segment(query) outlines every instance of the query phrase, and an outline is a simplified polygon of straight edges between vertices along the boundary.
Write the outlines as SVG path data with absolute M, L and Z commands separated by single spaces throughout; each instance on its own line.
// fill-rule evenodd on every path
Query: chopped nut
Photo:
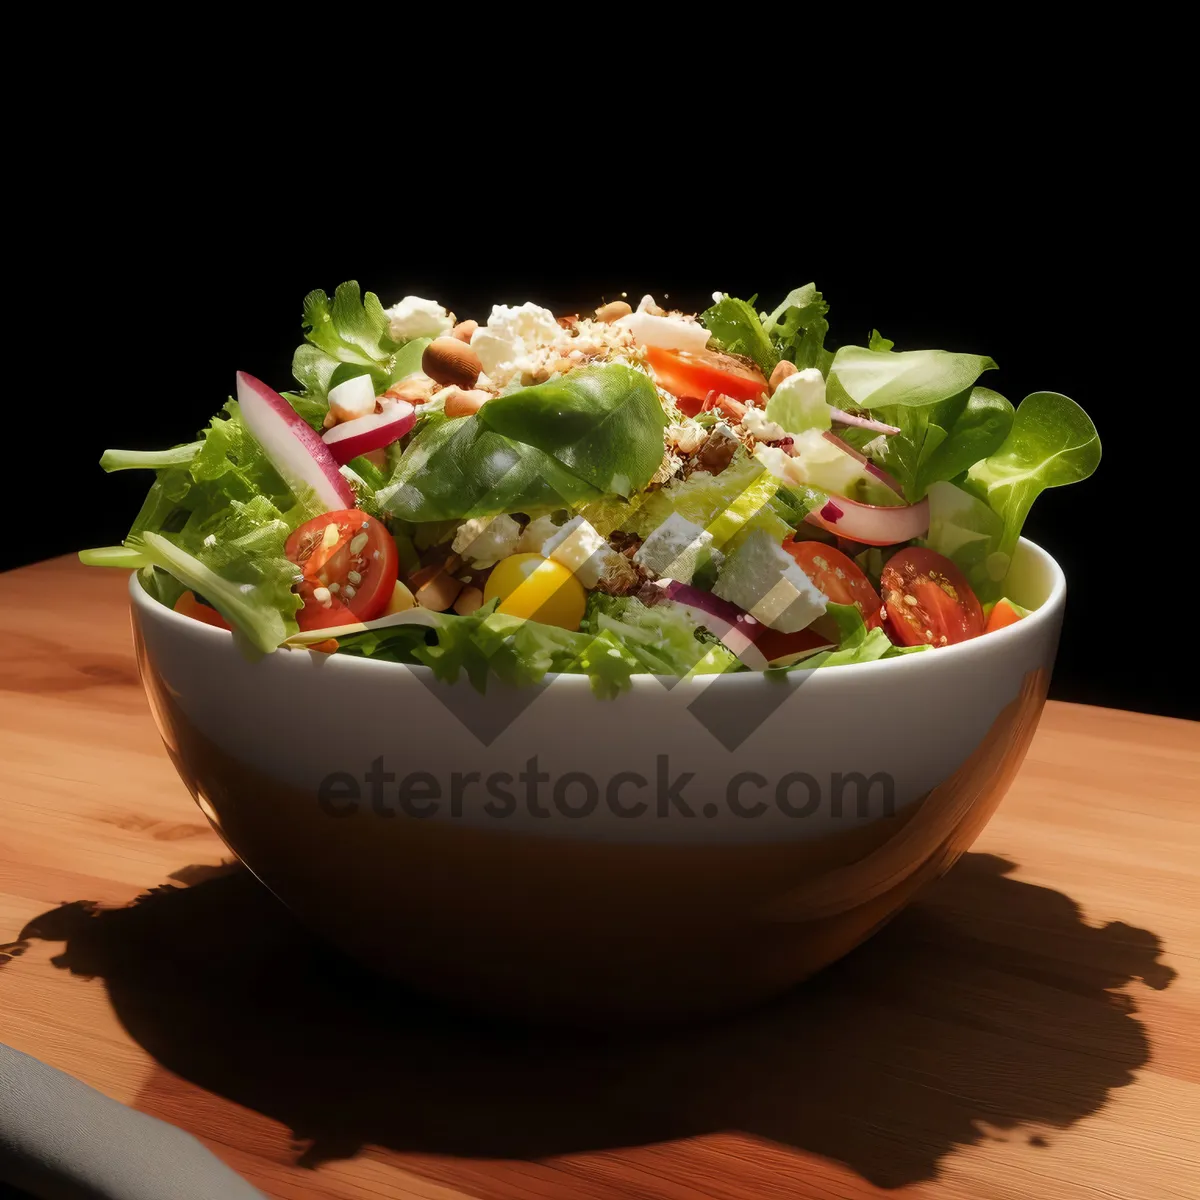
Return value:
M 604 323 L 611 323 L 632 313 L 632 306 L 622 299 L 604 304 L 595 310 L 595 320 Z
M 785 379 L 798 373 L 796 366 L 788 361 L 784 360 L 779 362 L 773 370 L 769 380 L 769 392 L 773 395 L 776 390 Z
M 391 385 L 384 394 L 387 399 L 404 401 L 416 405 L 428 402 L 432 398 L 436 385 L 435 381 L 423 373 L 419 373 Z
M 474 320 L 465 320 L 455 325 L 451 332 L 451 336 L 461 341 L 469 343 L 474 333 L 479 327 L 478 322 Z
M 445 388 L 445 399 L 444 410 L 446 417 L 452 419 L 474 415 L 486 402 L 492 398 L 491 393 L 477 389 L 464 390 L 456 386 Z
M 468 615 L 480 608 L 483 602 L 483 592 L 479 587 L 467 586 L 459 594 L 453 605 L 454 611 L 460 615 Z
M 351 555 L 357 555 L 361 553 L 366 546 L 369 539 L 368 534 L 361 532 L 353 537 L 349 544 L 349 550 Z
M 429 610 L 442 612 L 450 608 L 464 588 L 464 583 L 443 569 L 439 570 L 415 592 L 415 600 L 418 605 Z
M 440 337 L 431 342 L 425 349 L 422 356 L 422 370 L 433 379 L 448 386 L 452 385 L 469 390 L 474 387 L 484 367 L 475 351 L 465 341 L 452 337 Z

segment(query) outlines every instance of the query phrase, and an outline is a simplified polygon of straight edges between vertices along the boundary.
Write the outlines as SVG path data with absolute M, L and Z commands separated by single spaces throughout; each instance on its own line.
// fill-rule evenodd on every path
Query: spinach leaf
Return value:
M 488 427 L 476 416 L 427 423 L 406 449 L 389 484 L 376 493 L 376 503 L 393 516 L 419 523 L 519 512 L 534 514 L 572 506 L 601 497 L 601 491 L 562 467 L 556 459 L 534 447 L 502 435 Z
M 999 448 L 1012 425 L 1014 408 L 1005 397 L 987 388 L 976 387 L 924 407 L 896 404 L 876 410 L 876 416 L 900 428 L 901 432 L 873 445 L 876 459 L 902 485 L 907 501 L 914 503 L 923 497 L 934 482 L 954 478 Z
M 948 399 L 970 388 L 981 373 L 997 366 L 989 357 L 935 350 L 897 352 L 844 345 L 835 354 L 828 376 L 828 402 L 835 407 L 873 409 L 888 405 L 924 407 Z
M 699 317 L 701 322 L 721 344 L 725 351 L 751 358 L 759 367 L 765 376 L 769 376 L 779 360 L 774 345 L 764 329 L 752 300 L 746 301 L 725 295 Z
M 646 486 L 663 461 L 666 417 L 653 383 L 645 373 L 620 364 L 578 369 L 556 379 L 492 399 L 478 412 L 480 422 L 496 434 L 534 448 L 556 461 L 564 470 L 600 493 L 628 496 Z
M 1028 395 L 1018 408 L 1011 427 L 1002 445 L 989 457 L 973 466 L 967 474 L 967 487 L 983 499 L 1004 522 L 1004 532 L 999 550 L 1011 556 L 1032 503 L 1044 489 L 1081 481 L 1093 473 L 1100 461 L 1101 449 L 1096 427 L 1081 407 L 1067 396 L 1052 392 L 1039 392 Z

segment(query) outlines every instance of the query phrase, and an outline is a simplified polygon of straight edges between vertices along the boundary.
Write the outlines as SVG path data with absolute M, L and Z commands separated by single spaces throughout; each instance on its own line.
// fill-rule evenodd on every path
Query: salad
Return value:
M 997 366 L 986 355 L 898 348 L 874 330 L 865 344 L 828 348 L 827 303 L 812 283 L 794 290 L 770 311 L 720 292 L 699 315 L 666 310 L 652 298 L 614 300 L 587 314 L 554 314 L 537 304 L 495 305 L 484 323 L 459 319 L 439 303 L 410 295 L 389 308 L 351 282 L 304 299 L 304 342 L 293 356 L 294 389 L 283 393 L 242 372 L 234 396 L 195 440 L 158 452 L 107 450 L 100 463 L 106 470 L 149 469 L 155 479 L 123 545 L 82 552 L 86 563 L 136 568 L 148 593 L 180 613 L 232 631 L 248 653 L 288 647 L 429 666 L 440 679 L 532 683 L 551 672 L 586 673 L 597 693 L 612 696 L 642 672 L 677 677 L 730 671 L 815 669 L 942 649 L 1020 620 L 1025 612 L 1005 596 L 1005 579 L 1027 512 L 1041 490 L 1085 479 L 1100 462 L 1100 441 L 1086 412 L 1064 394 L 1035 392 L 1017 406 L 979 381 Z

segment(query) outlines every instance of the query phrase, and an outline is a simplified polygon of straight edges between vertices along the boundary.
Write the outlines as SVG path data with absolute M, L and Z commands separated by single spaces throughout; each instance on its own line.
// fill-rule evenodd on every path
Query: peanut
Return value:
M 440 383 L 470 389 L 474 387 L 482 370 L 482 364 L 477 354 L 467 343 L 453 337 L 441 337 L 436 339 L 425 348 L 422 358 L 422 370 L 433 379 Z
M 450 387 L 444 390 L 445 400 L 444 410 L 446 417 L 451 419 L 473 415 L 488 401 L 492 398 L 490 393 L 482 390 L 464 390 L 458 387 Z
M 416 405 L 425 403 L 431 399 L 436 386 L 435 381 L 423 373 L 418 373 L 391 385 L 384 394 L 385 399 L 404 401 Z
M 781 360 L 772 371 L 769 382 L 769 393 L 773 395 L 782 382 L 789 377 L 799 372 L 794 364 L 786 360 Z
M 468 615 L 479 609 L 483 602 L 483 591 L 476 586 L 466 586 L 453 604 L 454 611 L 460 615 Z
M 464 588 L 464 582 L 440 568 L 432 577 L 418 589 L 415 595 L 416 602 L 419 606 L 434 611 L 444 611 L 450 608 Z
M 455 325 L 451 331 L 451 336 L 461 341 L 469 343 L 474 333 L 478 328 L 478 322 L 474 320 L 465 320 Z
M 626 301 L 618 300 L 604 304 L 595 310 L 595 319 L 600 322 L 611 323 L 632 313 L 632 308 Z

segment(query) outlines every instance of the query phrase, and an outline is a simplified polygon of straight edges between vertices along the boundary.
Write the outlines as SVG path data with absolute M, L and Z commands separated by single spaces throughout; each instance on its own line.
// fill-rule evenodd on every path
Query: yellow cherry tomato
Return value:
M 488 578 L 484 592 L 485 603 L 499 597 L 498 612 L 521 618 L 532 619 L 573 631 L 577 630 L 584 614 L 586 603 L 585 591 L 572 572 L 561 564 L 534 553 L 522 553 L 509 556 L 496 564 Z

